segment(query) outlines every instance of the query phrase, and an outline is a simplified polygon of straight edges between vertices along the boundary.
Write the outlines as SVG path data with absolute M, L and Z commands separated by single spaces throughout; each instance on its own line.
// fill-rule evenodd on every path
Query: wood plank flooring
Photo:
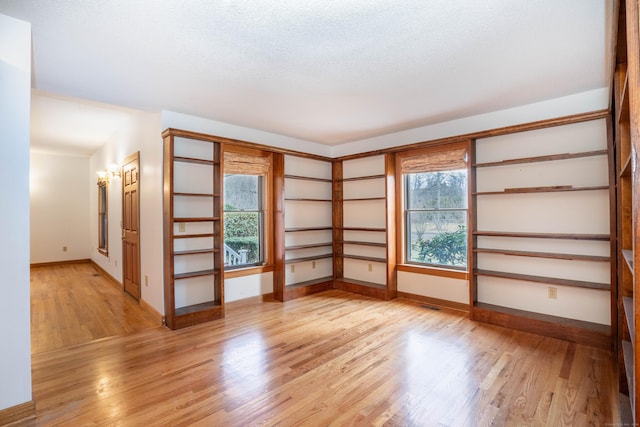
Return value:
M 31 269 L 31 348 L 32 354 L 68 347 L 106 337 L 123 335 L 161 326 L 152 314 L 140 308 L 136 300 L 112 284 L 89 263 L 82 263 L 45 267 L 36 267 Z
M 223 426 L 279 425 L 284 426 L 384 426 L 602 426 L 618 422 L 617 390 L 612 353 L 604 350 L 470 321 L 462 314 L 445 310 L 436 311 L 406 300 L 380 301 L 334 289 L 283 303 L 254 299 L 227 304 L 226 318 L 177 331 L 156 327 L 33 355 L 33 393 L 38 417 L 24 425 Z

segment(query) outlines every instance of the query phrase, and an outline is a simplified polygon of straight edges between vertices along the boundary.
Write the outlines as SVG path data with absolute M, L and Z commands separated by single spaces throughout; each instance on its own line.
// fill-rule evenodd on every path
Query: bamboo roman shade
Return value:
M 252 154 L 243 152 L 225 151 L 224 154 L 224 174 L 231 174 L 254 175 L 267 175 L 270 169 L 271 163 L 271 156 L 266 153 L 256 152 L 256 154 Z
M 401 174 L 432 172 L 465 169 L 467 166 L 467 148 L 459 146 L 458 147 L 447 149 L 440 149 L 422 150 L 406 155 L 399 155 L 399 160 Z

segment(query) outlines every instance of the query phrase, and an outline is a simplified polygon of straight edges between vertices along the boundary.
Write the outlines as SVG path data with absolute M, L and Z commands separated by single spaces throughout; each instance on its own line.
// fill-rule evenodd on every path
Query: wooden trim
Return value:
M 463 271 L 439 268 L 428 266 L 421 266 L 409 264 L 397 264 L 397 271 L 407 272 L 417 274 L 428 275 L 448 278 L 464 280 L 469 280 L 470 275 L 467 271 Z
M 94 262 L 90 259 L 79 259 L 77 260 L 56 261 L 39 263 L 34 263 L 30 264 L 30 268 L 48 267 L 75 264 L 81 264 Z
M 386 277 L 387 299 L 391 299 L 396 298 L 397 292 L 397 264 L 396 235 L 397 211 L 395 210 L 396 188 L 396 157 L 394 153 L 387 153 L 384 160 L 385 164 L 385 195 L 386 199 L 385 203 L 386 217 L 386 235 L 385 239 L 387 247 L 386 252 Z
M 0 410 L 0 425 L 5 426 L 3 425 L 15 424 L 29 420 L 35 419 L 36 415 L 36 407 L 34 399 L 5 409 Z
M 482 303 L 477 303 L 474 309 L 474 320 L 480 321 L 509 328 L 577 343 L 606 349 L 610 348 L 611 330 L 609 326 L 548 315 Z
M 272 272 L 276 270 L 274 264 L 266 264 L 266 265 L 230 270 L 224 272 L 224 278 L 228 279 L 247 276 L 265 273 Z
M 325 277 L 323 278 L 315 279 L 290 285 L 284 285 L 284 301 L 288 301 L 305 296 L 310 295 L 332 289 L 333 287 L 333 281 L 332 277 Z
M 332 207 L 332 221 L 333 229 L 332 233 L 333 251 L 333 268 L 334 288 L 335 286 L 335 281 L 343 277 L 344 273 L 344 246 L 342 242 L 344 241 L 343 220 L 344 207 L 342 201 L 344 194 L 343 171 L 343 162 L 338 160 L 332 162 L 332 196 L 333 200 Z
M 224 144 L 232 144 L 238 147 L 257 150 L 262 150 L 276 153 L 292 155 L 307 158 L 319 160 L 330 161 L 334 159 L 328 157 L 277 147 L 241 140 L 217 136 L 196 132 L 174 128 L 167 128 L 162 133 L 162 137 L 166 138 L 167 136 L 180 137 Z
M 285 159 L 284 155 L 280 153 L 273 154 L 272 165 L 272 173 L 273 177 L 272 186 L 273 192 L 272 196 L 273 214 L 273 240 L 272 238 L 274 272 L 273 277 L 273 300 L 284 302 L 284 290 L 286 278 L 284 261 L 286 253 L 285 243 L 285 204 L 284 200 L 285 192 Z
M 397 294 L 397 298 L 402 299 L 413 301 L 417 302 L 455 310 L 467 313 L 470 311 L 469 305 L 467 304 L 446 300 L 431 297 L 415 294 L 398 291 Z
M 382 300 L 389 300 L 395 298 L 390 296 L 386 286 L 375 283 L 371 283 L 347 278 L 339 278 L 334 281 L 334 288 L 370 297 Z
M 591 112 L 578 114 L 514 125 L 482 131 L 430 140 L 377 150 L 339 157 L 338 160 L 349 160 L 400 151 L 430 147 L 446 144 L 462 142 L 469 140 L 492 137 L 534 130 L 577 123 L 601 119 L 608 117 L 610 113 L 608 109 L 604 109 Z
M 120 282 L 104 269 L 94 261 L 92 259 L 90 262 L 93 267 L 107 279 L 110 283 L 118 288 L 118 289 L 123 290 L 123 284 Z
M 474 195 L 477 191 L 476 169 L 474 165 L 476 164 L 476 151 L 477 145 L 475 140 L 470 140 L 468 151 L 468 213 L 467 266 L 467 271 L 474 271 L 478 263 L 478 258 L 477 254 L 473 249 L 478 247 L 478 239 L 475 233 L 477 230 L 477 197 Z M 478 299 L 477 277 L 473 275 L 468 276 L 469 303 L 469 318 L 474 319 L 474 310 L 475 304 Z

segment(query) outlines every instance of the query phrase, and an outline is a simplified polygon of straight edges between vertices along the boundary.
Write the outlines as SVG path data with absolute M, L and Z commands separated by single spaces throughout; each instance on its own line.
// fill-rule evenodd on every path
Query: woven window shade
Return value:
M 415 155 L 407 156 L 400 159 L 400 168 L 402 174 L 431 172 L 466 169 L 466 148 L 462 147 L 448 150 L 444 150 L 432 151 Z
M 226 151 L 224 153 L 224 174 L 231 174 L 256 175 L 267 175 L 271 165 L 271 157 L 269 156 L 253 155 L 245 153 Z

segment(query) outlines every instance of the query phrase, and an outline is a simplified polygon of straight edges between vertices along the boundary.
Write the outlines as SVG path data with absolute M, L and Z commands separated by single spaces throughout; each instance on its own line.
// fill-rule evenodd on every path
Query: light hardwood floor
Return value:
M 140 331 L 159 326 L 160 322 L 150 313 L 141 309 L 137 301 L 110 282 L 89 263 L 74 264 L 31 268 L 31 350 L 34 354 L 67 347 L 107 337 L 123 335 Z
M 616 382 L 612 354 L 604 350 L 474 322 L 459 313 L 426 308 L 416 303 L 400 300 L 385 302 L 335 290 L 283 303 L 252 300 L 227 304 L 226 318 L 177 331 L 154 327 L 33 355 L 33 392 L 38 417 L 25 425 L 83 425 L 168 426 L 191 425 L 214 426 L 291 425 L 508 426 L 602 426 L 618 422 Z

